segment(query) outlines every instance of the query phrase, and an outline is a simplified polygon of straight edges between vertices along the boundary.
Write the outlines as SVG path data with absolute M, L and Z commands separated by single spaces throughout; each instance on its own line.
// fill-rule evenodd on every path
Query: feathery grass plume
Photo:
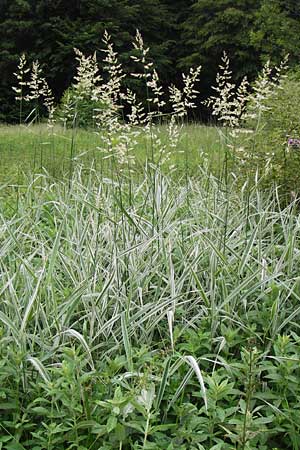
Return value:
M 263 67 L 261 72 L 251 86 L 246 82 L 243 86 L 243 80 L 237 90 L 235 104 L 236 116 L 238 120 L 236 128 L 231 130 L 230 135 L 235 140 L 236 152 L 239 162 L 245 165 L 248 161 L 256 171 L 257 166 L 261 166 L 263 159 L 263 170 L 269 171 L 271 167 L 271 163 L 274 153 L 256 151 L 257 146 L 254 141 L 259 141 L 261 132 L 263 131 L 265 124 L 263 120 L 263 114 L 271 109 L 268 104 L 271 97 L 275 96 L 278 90 L 282 89 L 282 84 L 286 77 L 285 73 L 287 69 L 288 55 L 282 61 L 279 66 L 271 67 L 270 61 L 267 61 Z
M 160 81 L 159 76 L 154 66 L 153 62 L 148 60 L 149 47 L 145 47 L 143 39 L 141 33 L 137 29 L 135 38 L 133 42 L 133 47 L 137 54 L 131 56 L 134 62 L 135 62 L 141 66 L 141 71 L 130 74 L 137 79 L 144 79 L 147 92 L 148 114 L 147 119 L 149 123 L 152 122 L 155 117 L 160 118 L 162 113 L 162 109 L 166 104 L 165 100 L 163 100 L 164 93 Z M 154 105 L 155 109 L 151 111 L 151 104 Z M 149 94 L 152 93 L 152 96 Z
M 92 98 L 95 94 L 95 90 L 98 84 L 101 80 L 96 55 L 96 51 L 93 55 L 85 56 L 78 48 L 74 48 L 77 64 L 77 72 L 74 78 L 75 82 L 73 85 L 74 90 L 76 93 L 76 99 L 82 99 L 88 97 Z
M 222 168 L 220 174 L 220 179 L 224 179 L 226 194 L 226 202 L 224 206 L 224 210 L 225 214 L 224 219 L 223 250 L 225 254 L 228 227 L 229 199 L 229 176 L 231 172 L 230 165 L 236 157 L 235 146 L 236 148 L 235 136 L 236 138 L 235 130 L 239 127 L 241 116 L 246 100 L 248 83 L 245 77 L 238 88 L 232 80 L 232 72 L 230 69 L 230 63 L 226 52 L 224 52 L 219 67 L 219 71 L 216 77 L 216 86 L 212 86 L 216 94 L 209 97 L 203 104 L 212 108 L 212 116 L 216 116 L 217 120 L 225 127 L 225 134 L 221 129 L 220 133 L 221 141 L 221 146 L 225 145 L 225 152 L 222 164 Z
M 166 105 L 166 103 L 162 98 L 164 94 L 162 86 L 159 83 L 159 77 L 157 72 L 154 68 L 151 75 L 151 78 L 147 81 L 147 85 L 149 89 L 153 92 L 153 98 L 149 98 L 149 101 L 154 104 L 157 108 L 157 114 L 159 117 L 161 109 Z
M 15 99 L 15 100 L 20 102 L 19 115 L 19 122 L 21 125 L 22 121 L 23 117 L 22 118 L 23 112 L 23 102 L 28 100 L 25 90 L 26 86 L 28 86 L 28 81 L 26 81 L 26 75 L 30 70 L 30 68 L 25 66 L 27 66 L 27 62 L 25 54 L 23 53 L 20 58 L 19 61 L 18 67 L 18 71 L 14 74 L 17 80 L 17 86 L 12 87 L 12 88 L 16 94 Z
M 45 78 L 42 78 L 43 86 L 42 94 L 43 98 L 43 103 L 46 108 L 48 116 L 47 119 L 47 124 L 49 128 L 53 128 L 53 127 L 55 123 L 55 119 L 54 115 L 55 111 L 54 97 L 51 89 L 50 88 L 48 83 Z
M 260 173 L 272 171 L 274 174 L 285 173 L 286 155 L 282 156 L 282 149 L 276 156 L 276 145 L 268 149 L 265 148 L 266 125 L 268 121 L 267 117 L 272 113 L 272 101 L 283 87 L 282 86 L 287 76 L 286 74 L 288 66 L 288 54 L 281 62 L 279 66 L 271 67 L 270 61 L 267 61 L 262 70 L 253 84 L 249 93 L 246 106 L 242 118 L 244 127 L 239 130 L 240 137 L 246 133 L 246 138 L 242 144 L 243 150 L 243 163 L 247 164 L 246 170 L 254 176 L 258 169 Z
M 171 115 L 167 128 L 168 132 L 169 145 L 172 150 L 176 149 L 181 136 L 181 132 L 183 128 L 184 121 L 188 114 L 188 110 L 196 107 L 194 101 L 199 93 L 199 92 L 195 87 L 196 83 L 200 80 L 201 66 L 190 69 L 188 74 L 182 74 L 183 88 L 182 90 L 172 84 L 169 88 L 169 100 L 172 108 Z M 184 153 L 185 155 L 185 168 L 186 184 L 188 187 L 188 151 L 185 145 Z M 171 164 L 170 171 L 174 168 Z
M 180 132 L 183 127 L 183 123 L 179 126 L 176 121 L 176 116 L 172 115 L 170 120 L 168 122 L 167 129 L 168 133 L 169 145 L 170 147 L 175 149 L 177 147 L 180 137 Z
M 195 89 L 196 82 L 197 83 L 200 79 L 200 75 L 202 67 L 200 66 L 199 66 L 195 68 L 190 68 L 189 72 L 187 75 L 183 73 L 182 76 L 184 85 L 183 89 L 184 99 L 184 105 L 186 109 L 186 110 L 196 108 L 196 106 L 193 101 L 196 97 L 197 99 L 197 94 L 199 94 L 199 91 Z
M 57 115 L 59 119 L 63 124 L 65 129 L 68 125 L 77 126 L 89 127 L 93 125 L 95 111 L 103 106 L 98 98 L 97 93 L 102 80 L 97 61 L 96 52 L 92 55 L 86 56 L 78 49 L 74 48 L 75 56 L 77 64 L 76 70 L 76 74 L 74 77 L 74 81 L 68 89 L 63 94 Z
M 148 88 L 147 83 L 151 78 L 152 69 L 153 65 L 153 62 L 146 60 L 149 52 L 149 47 L 145 47 L 143 38 L 139 30 L 137 28 L 135 37 L 132 43 L 134 48 L 136 51 L 136 55 L 131 55 L 132 60 L 137 63 L 141 65 L 142 72 L 136 72 L 132 73 L 132 76 L 140 79 L 144 79 Z
M 77 122 L 78 125 L 89 126 L 93 123 L 94 109 L 95 109 L 100 107 L 96 93 L 99 85 L 101 83 L 102 79 L 99 73 L 99 68 L 97 63 L 96 52 L 92 55 L 86 56 L 79 49 L 74 48 L 77 63 L 76 74 L 74 77 L 74 82 L 69 89 L 65 92 L 63 99 L 60 117 L 64 124 Z
M 262 122 L 262 114 L 269 109 L 268 100 L 281 88 L 282 83 L 286 76 L 284 73 L 287 68 L 287 56 L 279 65 L 272 68 L 268 60 L 259 75 L 251 87 L 245 76 L 238 86 L 232 80 L 232 73 L 229 67 L 230 64 L 228 56 L 224 52 L 216 80 L 216 84 L 213 88 L 217 94 L 210 97 L 202 103 L 211 108 L 212 114 L 226 129 L 226 135 L 220 130 L 220 134 L 225 144 L 226 148 L 231 151 L 240 163 L 244 166 L 249 160 L 256 168 L 256 164 L 260 164 L 260 155 L 253 151 L 256 147 L 255 142 L 264 125 Z M 246 140 L 241 140 L 245 134 Z M 263 159 L 270 156 L 265 154 Z
M 225 144 L 226 152 L 224 161 L 225 169 L 225 177 L 227 180 L 228 164 L 229 159 L 227 149 L 231 152 L 231 163 L 233 162 L 232 157 L 236 159 L 243 165 L 245 164 L 250 155 L 246 148 L 248 146 L 240 142 L 241 134 L 252 134 L 254 130 L 249 124 L 249 119 L 260 117 L 264 102 L 273 91 L 275 84 L 270 81 L 271 69 L 269 63 L 267 63 L 255 84 L 251 93 L 250 86 L 246 76 L 238 85 L 232 81 L 232 72 L 230 69 L 230 60 L 224 51 L 222 58 L 216 78 L 216 84 L 213 88 L 216 94 L 210 97 L 202 103 L 210 108 L 213 116 L 225 127 L 225 134 L 220 130 L 220 136 Z
M 106 107 L 95 111 L 95 120 L 97 128 L 101 130 L 101 138 L 106 148 L 98 148 L 106 153 L 106 158 L 111 158 L 118 163 L 121 173 L 126 169 L 130 173 L 131 167 L 135 162 L 133 151 L 136 144 L 135 136 L 135 132 L 132 133 L 131 123 L 126 123 L 122 118 L 123 108 L 121 101 L 128 98 L 122 91 L 122 81 L 125 76 L 121 65 L 118 60 L 118 54 L 115 50 L 111 41 L 111 37 L 106 30 L 102 40 L 106 47 L 102 50 L 105 54 L 104 62 L 104 68 L 109 78 L 99 86 L 95 94 Z M 130 93 L 129 98 L 133 106 L 135 102 L 135 97 Z M 136 116 L 131 118 L 136 121 Z
M 162 143 L 158 128 L 154 128 L 153 125 L 154 121 L 161 121 L 162 115 L 162 109 L 166 104 L 165 100 L 163 99 L 164 93 L 159 81 L 159 75 L 153 66 L 153 62 L 149 61 L 148 55 L 149 53 L 149 47 L 145 47 L 143 38 L 139 30 L 137 30 L 133 43 L 133 47 L 135 51 L 135 55 L 130 56 L 133 60 L 140 68 L 137 72 L 132 73 L 131 75 L 136 78 L 144 81 L 146 90 L 147 106 L 147 113 L 142 112 L 142 104 L 139 105 L 139 114 L 143 119 L 143 125 L 150 148 L 150 158 L 152 163 L 161 164 L 165 163 L 169 158 L 166 145 Z
M 247 132 L 244 127 L 245 121 L 245 115 L 247 110 L 247 106 L 249 101 L 249 83 L 246 75 L 242 80 L 238 86 L 236 93 L 236 97 L 234 103 L 234 107 L 236 119 L 236 127 L 233 127 L 230 131 L 232 137 L 236 137 L 238 132 Z
M 169 93 L 170 101 L 172 108 L 172 115 L 177 119 L 184 119 L 188 113 L 188 109 L 197 108 L 193 100 L 196 98 L 199 91 L 195 89 L 195 85 L 200 79 L 201 66 L 199 66 L 195 69 L 191 68 L 188 74 L 182 74 L 183 85 L 183 89 L 181 90 L 173 84 L 169 88 Z
M 106 84 L 105 89 L 112 101 L 114 105 L 117 105 L 120 95 L 121 90 L 122 80 L 125 76 L 123 72 L 122 66 L 118 60 L 118 53 L 114 49 L 114 47 L 111 41 L 111 37 L 106 30 L 104 33 L 103 40 L 102 40 L 106 47 L 102 50 L 106 55 L 103 61 L 105 69 L 109 75 L 109 78 Z
M 33 115 L 33 119 L 31 119 L 30 124 L 39 121 L 40 117 L 40 102 L 42 98 L 44 90 L 44 80 L 42 76 L 42 70 L 40 64 L 38 60 L 37 60 L 32 63 L 30 74 L 30 79 L 27 84 L 29 89 L 29 91 L 26 97 L 26 101 L 33 102 L 33 108 L 25 120 L 28 121 Z
M 15 99 L 20 102 L 20 124 L 22 120 L 22 102 L 24 101 L 28 102 L 35 101 L 37 109 L 39 106 L 39 100 L 43 98 L 43 102 L 48 114 L 48 124 L 51 128 L 55 122 L 54 117 L 55 108 L 54 103 L 54 98 L 51 90 L 46 80 L 42 75 L 42 70 L 38 61 L 33 61 L 32 68 L 26 67 L 27 63 L 25 54 L 22 54 L 18 66 L 18 72 L 14 74 L 18 81 L 18 86 L 13 88 L 17 95 Z M 30 71 L 30 80 L 26 81 L 25 77 Z M 24 87 L 28 87 L 29 92 L 25 94 Z
M 153 113 L 151 110 L 151 103 L 153 99 L 150 98 L 150 88 L 155 89 L 159 94 L 158 99 L 161 95 L 161 90 L 158 86 L 158 77 L 157 73 L 153 78 L 153 62 L 148 61 L 149 47 L 145 47 L 144 41 L 142 36 L 139 30 L 137 28 L 135 37 L 132 43 L 134 49 L 136 54 L 135 55 L 131 55 L 131 59 L 139 66 L 140 66 L 140 70 L 130 74 L 135 78 L 143 80 L 145 84 L 146 91 L 147 107 L 147 111 L 145 124 L 145 129 L 151 136 L 153 131 L 152 128 L 153 117 Z
M 149 120 L 156 116 L 159 116 L 162 108 L 167 104 L 162 98 L 164 94 L 163 89 L 160 83 L 159 75 L 154 67 L 154 63 L 148 59 L 149 47 L 145 47 L 144 41 L 142 36 L 139 30 L 137 30 L 135 38 L 133 42 L 133 47 L 137 54 L 131 56 L 134 62 L 141 66 L 141 71 L 132 73 L 131 75 L 136 78 L 144 80 L 147 92 L 147 96 Z M 151 111 L 150 103 L 152 104 L 158 109 L 155 111 Z M 152 93 L 152 96 L 149 94 Z
M 29 94 L 27 96 L 27 100 L 29 101 L 33 100 L 38 101 L 41 97 L 43 94 L 43 85 L 42 70 L 40 66 L 40 64 L 38 60 L 37 60 L 33 62 L 31 71 L 30 76 L 30 80 L 28 83 L 29 90 Z
M 103 59 L 104 69 L 108 75 L 108 79 L 96 88 L 94 94 L 95 98 L 99 99 L 104 103 L 106 107 L 95 112 L 95 118 L 96 124 L 99 128 L 103 128 L 112 131 L 118 128 L 120 117 L 120 112 L 122 108 L 120 103 L 121 87 L 122 79 L 126 76 L 123 72 L 121 64 L 118 61 L 118 54 L 115 52 L 114 47 L 111 41 L 111 37 L 106 30 L 102 40 L 106 47 L 101 51 L 105 53 L 105 58 Z
M 144 126 L 146 124 L 147 120 L 146 114 L 142 104 L 142 102 L 138 102 L 137 99 L 136 93 L 131 90 L 132 89 L 127 88 L 125 94 L 121 94 L 121 99 L 125 101 L 130 108 L 130 112 L 127 113 L 126 117 L 129 123 L 134 127 Z
M 182 127 L 184 118 L 188 116 L 188 110 L 196 108 L 194 101 L 199 93 L 195 88 L 196 83 L 200 81 L 201 65 L 195 68 L 191 68 L 188 74 L 182 74 L 183 86 L 182 90 L 172 84 L 169 88 L 169 97 L 172 109 L 171 116 L 168 126 L 168 130 L 170 142 L 170 146 L 174 148 L 177 146 L 180 135 L 180 129 Z M 180 127 L 178 125 L 180 122 Z
M 217 73 L 216 80 L 216 86 L 212 87 L 216 94 L 216 95 L 211 96 L 202 103 L 210 108 L 211 106 L 212 113 L 222 125 L 230 129 L 239 128 L 241 115 L 247 99 L 247 91 L 248 83 L 246 78 L 243 79 L 238 89 L 236 85 L 232 80 L 232 72 L 229 67 L 230 66 L 230 62 L 226 52 L 224 52 L 219 67 L 220 71 Z
M 168 135 L 170 147 L 175 149 L 177 146 L 180 138 L 180 134 L 183 127 L 183 120 L 186 115 L 186 112 L 184 104 L 183 95 L 182 91 L 172 84 L 169 88 L 169 97 L 172 109 L 171 117 L 168 123 Z
M 64 131 L 66 131 L 68 123 L 72 123 L 72 122 L 74 118 L 74 99 L 72 94 L 71 93 L 70 89 L 66 89 L 68 90 L 64 93 L 60 103 L 59 115 L 59 119 L 63 124 Z
M 244 119 L 254 119 L 256 130 L 259 126 L 262 113 L 268 110 L 267 101 L 275 94 L 277 90 L 282 88 L 282 83 L 287 76 L 286 73 L 288 66 L 288 54 L 281 62 L 279 66 L 271 67 L 269 59 L 265 64 L 261 72 L 255 81 L 252 87 L 252 91 L 249 95 L 247 101 L 248 105 L 244 115 Z

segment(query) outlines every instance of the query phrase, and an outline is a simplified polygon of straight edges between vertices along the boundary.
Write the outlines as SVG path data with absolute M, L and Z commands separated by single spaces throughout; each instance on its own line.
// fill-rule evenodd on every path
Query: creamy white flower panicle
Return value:
M 51 90 L 46 80 L 42 75 L 42 71 L 38 60 L 34 61 L 31 68 L 27 67 L 27 62 L 25 54 L 22 54 L 18 65 L 18 72 L 14 74 L 18 81 L 18 86 L 12 88 L 16 93 L 16 100 L 21 102 L 25 101 L 28 102 L 33 101 L 37 104 L 41 99 L 48 113 L 48 126 L 52 127 L 55 121 L 54 116 L 55 109 L 54 102 L 54 98 Z M 29 74 L 29 79 L 26 81 L 26 74 Z M 20 120 L 22 114 L 20 109 Z
M 253 85 L 252 91 L 249 95 L 248 100 L 248 109 L 245 114 L 245 118 L 257 119 L 261 114 L 263 112 L 268 110 L 269 108 L 267 104 L 268 99 L 274 95 L 278 89 L 282 89 L 282 84 L 284 80 L 287 76 L 286 73 L 288 61 L 288 54 L 279 65 L 272 68 L 270 65 L 270 61 L 267 61 L 263 68 L 261 72 L 255 81 Z
M 42 94 L 44 100 L 44 104 L 47 110 L 48 116 L 47 124 L 50 129 L 54 126 L 55 122 L 54 114 L 55 112 L 54 98 L 51 90 L 45 78 L 42 78 L 43 85 Z
M 230 62 L 226 53 L 224 51 L 222 58 L 220 66 L 219 65 L 220 70 L 217 74 L 216 79 L 216 86 L 213 86 L 213 89 L 216 93 L 216 95 L 210 96 L 203 104 L 211 108 L 213 116 L 216 116 L 218 120 L 224 125 L 230 128 L 235 128 L 239 126 L 239 111 L 240 109 L 236 94 L 236 84 L 232 80 L 232 72 L 229 67 Z M 247 80 L 243 79 L 243 86 L 240 91 L 239 98 L 241 101 L 243 90 L 247 85 Z
M 171 148 L 176 148 L 180 138 L 180 133 L 183 127 L 183 120 L 188 114 L 188 110 L 196 107 L 194 101 L 199 93 L 195 88 L 196 83 L 200 81 L 201 65 L 195 68 L 191 68 L 188 74 L 182 74 L 183 85 L 183 89 L 181 90 L 173 84 L 169 88 L 169 100 L 172 108 L 171 117 L 168 126 L 168 131 L 169 143 Z
M 101 137 L 105 147 L 99 147 L 100 150 L 104 152 L 106 158 L 113 158 L 119 165 L 121 173 L 124 170 L 130 171 L 135 162 L 133 151 L 137 143 L 136 138 L 138 133 L 131 127 L 138 124 L 138 120 L 141 115 L 141 106 L 137 105 L 135 95 L 129 90 L 122 92 L 122 81 L 125 76 L 121 65 L 118 60 L 118 55 L 114 48 L 109 34 L 106 31 L 102 40 L 106 47 L 102 50 L 105 54 L 104 63 L 104 69 L 108 78 L 97 87 L 96 94 L 97 98 L 104 107 L 96 111 L 94 116 L 96 124 L 99 130 L 101 129 Z M 127 121 L 122 120 L 123 108 L 122 101 L 128 101 L 131 107 L 131 120 Z
M 59 118 L 65 126 L 70 122 L 76 123 L 76 119 L 80 113 L 81 101 L 92 101 L 93 117 L 101 142 L 98 148 L 105 153 L 105 158 L 113 158 L 119 164 L 121 172 L 134 164 L 134 152 L 138 143 L 138 138 L 142 133 L 148 140 L 148 144 L 151 150 L 152 160 L 160 164 L 167 162 L 177 146 L 184 118 L 188 115 L 188 110 L 196 107 L 194 101 L 198 93 L 195 86 L 199 79 L 201 67 L 197 67 L 182 75 L 182 89 L 172 85 L 165 94 L 158 73 L 149 57 L 149 48 L 145 46 L 141 33 L 137 30 L 133 43 L 134 55 L 130 56 L 137 66 L 137 71 L 132 76 L 144 81 L 147 92 L 147 109 L 137 98 L 136 93 L 124 85 L 123 80 L 125 75 L 111 40 L 111 36 L 105 31 L 102 41 L 104 45 L 103 73 L 100 74 L 96 53 L 86 56 L 78 48 L 74 49 L 77 65 L 75 77 L 71 89 L 66 91 Z M 26 58 L 23 54 L 19 61 L 17 78 L 18 86 L 14 88 L 18 100 L 34 101 L 38 108 L 42 99 L 48 114 L 48 124 L 51 128 L 55 121 L 55 110 L 54 97 L 46 80 L 43 76 L 38 60 L 33 63 L 29 79 L 25 81 L 25 75 L 30 71 L 26 66 Z M 152 124 L 163 124 L 166 120 L 169 139 L 167 143 L 162 138 L 161 129 Z M 23 94 L 26 86 L 28 93 Z
M 235 148 L 236 155 L 241 159 L 242 152 L 240 147 L 236 149 L 235 139 L 241 134 L 251 134 L 257 131 L 259 126 L 261 114 L 269 108 L 267 104 L 268 99 L 275 94 L 280 87 L 285 76 L 284 72 L 287 67 L 287 58 L 285 58 L 279 66 L 272 68 L 269 61 L 264 65 L 261 73 L 251 87 L 246 77 L 244 77 L 238 86 L 232 80 L 232 73 L 229 67 L 230 64 L 228 56 L 224 52 L 216 79 L 216 84 L 213 88 L 216 94 L 208 98 L 203 104 L 211 108 L 212 113 L 223 125 L 229 129 L 228 137 L 234 139 L 225 144 L 230 148 Z M 244 159 L 248 156 L 244 150 Z M 243 127 L 246 122 L 247 128 Z
M 29 92 L 30 93 L 26 96 L 27 101 L 33 100 L 37 100 L 36 101 L 42 97 L 43 93 L 43 84 L 42 71 L 38 60 L 33 62 L 31 71 L 30 76 L 30 81 L 28 82 Z
M 188 112 L 188 109 L 192 109 L 196 107 L 196 106 L 193 100 L 196 98 L 199 91 L 195 89 L 195 85 L 200 79 L 201 66 L 199 66 L 195 69 L 191 68 L 188 74 L 182 74 L 183 84 L 183 89 L 181 90 L 177 87 L 172 84 L 169 88 L 170 102 L 172 106 L 173 111 L 173 115 L 177 116 L 178 118 L 182 118 L 186 116 Z
M 28 100 L 25 94 L 24 93 L 24 88 L 28 85 L 28 81 L 25 80 L 26 75 L 30 70 L 31 69 L 25 66 L 27 66 L 27 62 L 25 54 L 22 54 L 19 60 L 18 69 L 18 71 L 13 75 L 16 77 L 17 81 L 17 86 L 11 88 L 15 91 L 16 95 L 15 99 L 18 101 L 26 101 Z
M 88 97 L 93 98 L 97 85 L 101 82 L 101 78 L 97 62 L 96 53 L 89 56 L 85 56 L 81 51 L 76 48 L 74 48 L 77 63 L 77 72 L 74 78 L 75 82 L 73 85 L 75 91 L 79 99 Z
M 137 63 L 141 63 L 143 69 L 143 73 L 132 73 L 133 76 L 139 78 L 143 78 L 147 79 L 150 78 L 151 74 L 151 69 L 153 65 L 153 63 L 151 62 L 147 62 L 147 56 L 149 52 L 149 47 L 145 48 L 143 39 L 141 34 L 139 30 L 138 31 L 137 29 L 135 38 L 133 42 L 133 46 L 134 48 L 137 52 L 138 56 L 132 55 L 131 58 Z

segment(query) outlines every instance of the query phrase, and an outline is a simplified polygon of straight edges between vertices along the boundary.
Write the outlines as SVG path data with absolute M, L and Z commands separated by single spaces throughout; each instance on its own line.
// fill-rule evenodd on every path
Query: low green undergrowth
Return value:
M 44 450 L 181 449 L 300 449 L 299 314 L 300 287 L 299 278 L 300 249 L 298 209 L 294 202 L 282 210 L 277 189 L 262 193 L 258 184 L 238 190 L 234 184 L 224 185 L 205 169 L 199 169 L 198 180 L 176 180 L 162 175 L 159 170 L 149 166 L 141 182 L 112 179 L 93 170 L 76 169 L 68 181 L 58 181 L 46 175 L 34 176 L 18 189 L 17 195 L 8 196 L 1 190 L 0 231 L 1 252 L 0 265 L 0 448 L 7 450 Z

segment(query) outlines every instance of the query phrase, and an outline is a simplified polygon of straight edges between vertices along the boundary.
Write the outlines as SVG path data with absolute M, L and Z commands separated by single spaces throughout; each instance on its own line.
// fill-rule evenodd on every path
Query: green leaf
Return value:
M 126 314 L 124 311 L 121 315 L 121 327 L 122 331 L 123 343 L 125 351 L 127 358 L 128 366 L 128 370 L 133 373 L 132 351 L 128 332 L 127 323 L 127 319 Z
M 126 431 L 125 426 L 119 423 L 118 423 L 115 428 L 115 432 L 114 434 L 117 440 L 122 442 L 123 441 L 126 439 Z
M 171 358 L 169 357 L 166 361 L 159 389 L 157 396 L 156 403 L 156 408 L 159 409 L 160 407 L 161 402 L 163 398 L 164 394 L 168 379 L 169 374 L 169 370 L 171 362 Z
M 26 450 L 21 444 L 15 441 L 12 442 L 6 445 L 6 450 Z
M 114 430 L 118 422 L 116 417 L 114 416 L 110 416 L 108 419 L 107 423 L 106 427 L 107 425 L 107 432 L 110 433 Z
M 151 427 L 150 426 L 149 432 L 148 434 L 150 435 L 159 431 L 166 431 L 170 429 L 172 429 L 178 427 L 178 425 L 176 424 L 171 424 L 167 423 L 169 424 L 164 424 L 158 425 Z
M 104 435 L 107 434 L 107 427 L 108 426 L 104 425 L 97 424 L 92 427 L 91 433 L 93 434 L 97 434 L 99 437 Z

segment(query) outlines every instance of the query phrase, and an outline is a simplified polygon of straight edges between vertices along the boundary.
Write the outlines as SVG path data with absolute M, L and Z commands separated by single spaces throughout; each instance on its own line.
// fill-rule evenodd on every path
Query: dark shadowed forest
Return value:
M 132 41 L 137 28 L 141 31 L 145 42 L 151 49 L 150 56 L 154 61 L 161 80 L 168 84 L 177 81 L 182 71 L 194 65 L 202 65 L 201 89 L 204 93 L 212 85 L 222 53 L 225 50 L 232 61 L 232 69 L 236 79 L 246 75 L 254 77 L 268 57 L 275 64 L 279 62 L 285 54 L 289 53 L 289 66 L 293 67 L 299 63 L 300 45 L 300 3 L 295 0 L 197 0 L 0 0 L 0 120 L 7 122 L 17 121 L 18 110 L 11 87 L 14 82 L 14 75 L 20 55 L 25 53 L 29 61 L 39 60 L 50 86 L 58 100 L 69 85 L 75 72 L 74 46 L 86 54 L 100 53 L 102 46 L 101 38 L 105 30 L 111 35 L 121 59 L 130 72 L 130 60 L 129 56 L 132 51 Z

